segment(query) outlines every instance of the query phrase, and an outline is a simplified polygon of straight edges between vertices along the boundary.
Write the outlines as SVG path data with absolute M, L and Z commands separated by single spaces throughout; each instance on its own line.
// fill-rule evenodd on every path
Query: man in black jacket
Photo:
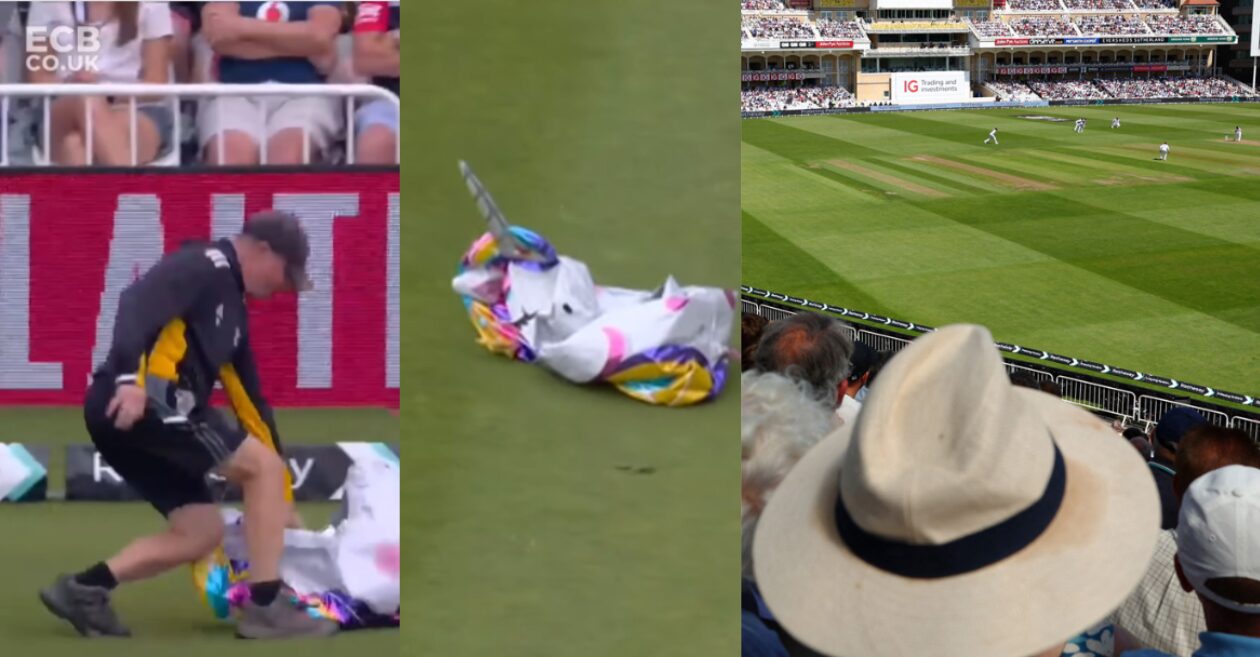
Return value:
M 225 528 L 206 476 L 216 473 L 241 486 L 245 502 L 251 600 L 243 610 L 236 632 L 245 639 L 332 634 L 337 624 L 312 618 L 286 591 L 278 572 L 292 495 L 288 471 L 280 457 L 281 446 L 271 410 L 264 401 L 250 342 L 246 297 L 265 298 L 279 292 L 310 289 L 305 267 L 309 249 L 308 239 L 295 216 L 268 211 L 251 217 L 237 237 L 186 245 L 165 257 L 121 294 L 111 351 L 93 376 L 84 406 L 86 426 L 100 455 L 140 495 L 168 520 L 167 531 L 135 540 L 116 555 L 75 575 L 63 575 L 39 594 L 46 607 L 85 636 L 129 636 L 110 605 L 110 592 L 120 583 L 149 578 L 209 555 L 221 542 Z M 231 427 L 209 402 L 216 381 L 222 382 L 240 426 Z

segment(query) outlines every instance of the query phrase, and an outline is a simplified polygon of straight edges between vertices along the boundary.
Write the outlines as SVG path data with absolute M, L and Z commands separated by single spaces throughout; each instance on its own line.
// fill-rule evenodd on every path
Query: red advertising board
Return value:
M 829 40 L 827 41 L 818 41 L 815 43 L 815 47 L 821 49 L 842 49 L 853 48 L 854 42 L 850 40 Z
M 294 212 L 304 223 L 312 244 L 308 270 L 317 288 L 299 297 L 284 295 L 265 301 L 250 301 L 252 340 L 268 401 L 277 406 L 397 406 L 399 399 L 399 177 L 396 171 L 272 173 L 150 172 L 6 173 L 0 180 L 0 405 L 80 404 L 92 369 L 107 353 L 120 291 L 162 255 L 186 240 L 228 236 L 238 232 L 246 216 L 267 207 Z
M 995 46 L 1006 46 L 1029 45 L 1029 38 L 999 38 L 995 40 Z

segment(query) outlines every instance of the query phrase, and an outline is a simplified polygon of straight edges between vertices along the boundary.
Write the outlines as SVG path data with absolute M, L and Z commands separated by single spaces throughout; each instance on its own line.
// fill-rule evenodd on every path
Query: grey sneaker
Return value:
M 339 626 L 335 621 L 311 616 L 306 605 L 300 602 L 290 588 L 284 587 L 271 605 L 261 606 L 248 601 L 242 609 L 237 625 L 236 637 L 246 639 L 276 639 L 300 637 L 326 637 L 338 632 Z
M 121 623 L 110 603 L 110 590 L 100 587 L 86 586 L 79 583 L 70 575 L 61 575 L 51 585 L 39 591 L 39 597 L 47 609 L 56 616 L 69 622 L 80 635 L 88 637 L 98 637 L 102 636 L 125 637 L 131 636 L 130 630 Z

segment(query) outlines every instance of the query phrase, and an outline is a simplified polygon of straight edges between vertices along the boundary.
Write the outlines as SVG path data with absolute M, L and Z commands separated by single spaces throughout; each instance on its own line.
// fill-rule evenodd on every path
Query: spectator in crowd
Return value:
M 1181 34 L 1222 34 L 1226 32 L 1215 15 L 1170 15 L 1156 14 L 1146 16 L 1146 20 L 1153 33 L 1174 35 Z
M 1155 458 L 1148 463 L 1158 489 L 1161 505 L 1161 529 L 1171 529 L 1176 527 L 1178 511 L 1176 497 L 1173 490 L 1173 482 L 1176 475 L 1175 464 L 1179 443 L 1188 430 L 1207 423 L 1202 415 L 1192 408 L 1181 406 L 1176 406 L 1169 410 L 1159 420 L 1152 435 L 1155 449 Z
M 1243 465 L 1230 465 L 1206 474 L 1190 485 L 1186 491 L 1176 538 L 1175 571 L 1183 591 L 1193 591 L 1202 607 L 1206 630 L 1198 635 L 1196 657 L 1240 657 L 1260 654 L 1260 499 L 1260 469 Z M 1124 653 L 1130 657 L 1174 657 L 1160 650 L 1141 650 Z
M 855 401 L 863 402 L 877 378 L 882 369 L 896 353 L 890 350 L 884 351 L 876 351 L 875 356 L 870 367 L 866 383 L 858 392 L 855 397 Z
M 838 319 L 807 312 L 801 312 L 766 326 L 754 358 L 755 369 L 760 372 L 775 372 L 806 385 L 810 395 L 833 410 L 843 398 L 847 388 L 847 378 L 854 349 L 853 343 Z
M 806 382 L 789 378 L 779 373 L 751 371 L 741 376 L 741 398 L 742 467 L 741 472 L 743 577 L 748 580 L 754 579 L 752 567 L 752 541 L 758 519 L 771 495 L 799 459 L 811 448 L 839 425 L 840 421 L 834 413 L 834 402 L 821 401 Z
M 1067 639 L 1114 608 L 1140 578 L 1155 540 L 1159 502 L 1140 461 L 1107 427 L 1076 406 L 1010 385 L 992 335 L 979 326 L 947 326 L 909 343 L 882 371 L 857 423 L 844 425 L 811 449 L 782 482 L 765 508 L 754 537 L 753 562 L 757 584 L 777 622 L 805 645 L 825 655 L 876 657 L 912 655 L 987 657 L 1059 656 Z
M 876 351 L 864 342 L 855 341 L 853 354 L 850 360 L 850 371 L 844 397 L 837 411 L 840 418 L 846 422 L 855 421 L 861 407 L 861 402 L 857 396 L 864 393 L 870 382 L 872 369 L 875 365 L 878 355 Z
M 58 70 L 28 69 L 28 80 L 35 83 L 89 84 L 99 82 L 165 84 L 170 82 L 171 13 L 167 2 L 141 2 L 39 2 L 31 4 L 27 20 L 28 27 L 52 28 L 91 25 L 99 28 L 100 43 L 95 70 L 86 70 L 81 59 L 86 53 L 60 52 Z M 103 96 L 62 96 L 51 102 L 50 125 L 41 125 L 40 145 L 47 143 L 50 151 L 43 154 L 56 164 L 73 166 L 87 164 L 90 155 L 93 164 L 118 166 L 149 163 L 171 146 L 174 116 L 172 104 L 159 97 L 137 99 L 134 136 L 129 99 Z
M 359 4 L 354 26 L 354 69 L 359 75 L 370 76 L 375 84 L 400 97 L 400 2 L 363 2 Z M 397 142 L 399 131 L 399 112 L 396 106 L 386 100 L 374 100 L 360 108 L 356 114 L 356 149 L 355 162 L 362 164 L 394 164 L 398 162 Z
M 762 316 L 752 313 L 742 313 L 741 320 L 741 367 L 743 372 L 753 367 L 754 358 L 756 350 L 768 321 Z
M 200 2 L 170 2 L 173 30 L 173 36 L 171 48 L 174 77 L 177 82 L 183 83 L 194 82 L 192 37 L 200 28 Z
M 1125 428 L 1122 434 L 1139 453 L 1145 461 L 1150 461 L 1154 456 L 1153 449 L 1145 431 L 1139 427 L 1134 427 L 1130 426 Z
M 1075 20 L 1080 32 L 1085 35 L 1144 35 L 1150 33 L 1145 23 L 1138 19 L 1114 15 L 1106 15 L 1102 16 L 1083 16 Z
M 310 2 L 207 2 L 202 9 L 202 33 L 217 56 L 218 80 L 227 83 L 263 83 L 267 82 L 321 84 L 337 65 L 336 38 L 342 26 L 341 2 L 321 0 Z M 199 115 L 199 136 L 207 162 L 230 165 L 297 164 L 315 160 L 327 153 L 342 128 L 341 104 L 336 98 L 319 96 L 291 97 L 222 97 L 208 100 Z
M 1142 579 L 1133 591 L 1108 619 L 1132 637 L 1137 645 L 1165 651 L 1184 657 L 1191 657 L 1198 634 L 1206 629 L 1203 608 L 1193 596 L 1182 590 L 1174 569 L 1174 557 L 1179 530 L 1169 529 L 1160 531 L 1154 554 Z M 1176 476 L 1173 483 L 1173 495 L 1180 501 L 1190 486 L 1203 475 L 1221 468 L 1233 465 L 1260 467 L 1260 447 L 1244 432 L 1203 423 L 1186 432 L 1179 445 L 1176 456 Z

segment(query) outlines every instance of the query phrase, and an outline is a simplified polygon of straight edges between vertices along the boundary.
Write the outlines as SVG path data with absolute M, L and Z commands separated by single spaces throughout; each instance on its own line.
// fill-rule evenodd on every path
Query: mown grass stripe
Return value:
M 940 188 L 956 194 L 962 193 L 975 195 L 996 193 L 997 189 L 980 186 L 947 177 L 943 171 L 935 169 L 930 172 L 922 170 L 907 164 L 903 161 L 885 158 L 878 161 L 879 166 L 902 175 L 911 176 L 919 180 L 934 184 Z

